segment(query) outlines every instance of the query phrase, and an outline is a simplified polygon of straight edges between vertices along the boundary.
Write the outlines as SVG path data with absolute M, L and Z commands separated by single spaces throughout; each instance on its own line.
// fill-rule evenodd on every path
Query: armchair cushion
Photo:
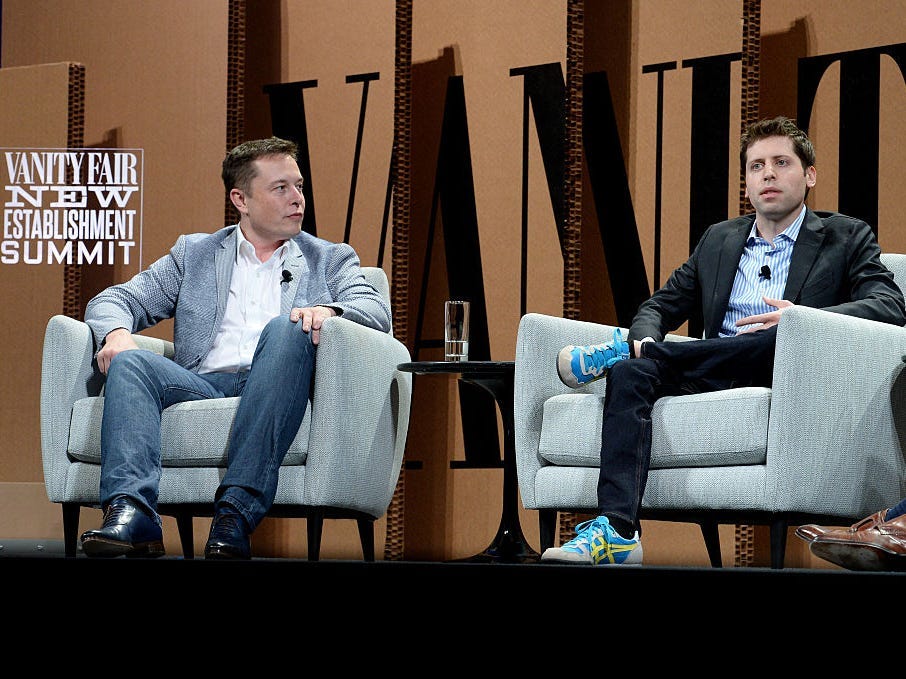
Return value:
M 542 418 L 539 454 L 544 461 L 554 465 L 583 467 L 598 465 L 600 460 L 601 436 L 603 412 L 603 396 L 596 394 L 564 394 L 554 396 L 544 401 L 542 408 Z
M 161 462 L 164 467 L 227 467 L 227 444 L 232 423 L 239 400 L 235 397 L 211 399 L 178 403 L 164 410 L 161 421 Z M 101 463 L 100 436 L 104 397 L 87 397 L 74 402 L 70 429 L 68 454 L 76 460 L 97 464 Z M 306 461 L 311 423 L 311 409 L 310 404 L 301 426 L 283 461 L 283 465 L 303 465 Z
M 767 452 L 767 436 L 771 389 L 756 387 L 746 387 L 711 393 L 664 397 L 657 401 L 652 412 L 652 447 L 651 468 L 706 467 L 733 465 L 764 464 Z M 604 396 L 597 394 L 559 394 L 545 400 L 543 410 L 539 454 L 548 463 L 563 466 L 598 466 L 600 459 L 600 443 Z M 702 422 L 709 422 L 709 427 L 702 427 Z
M 771 389 L 759 387 L 745 387 L 710 393 L 663 397 L 656 402 L 652 412 L 652 469 L 764 464 L 767 456 L 767 437 L 771 398 Z

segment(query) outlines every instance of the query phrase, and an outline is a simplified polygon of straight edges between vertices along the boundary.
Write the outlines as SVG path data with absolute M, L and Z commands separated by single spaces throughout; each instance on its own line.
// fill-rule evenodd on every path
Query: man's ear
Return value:
M 241 214 L 246 214 L 247 212 L 246 198 L 243 192 L 237 188 L 233 188 L 230 192 L 229 196 L 232 203 Z
M 816 185 L 817 177 L 817 171 L 814 166 L 810 166 L 806 172 L 806 182 L 808 187 L 811 188 Z

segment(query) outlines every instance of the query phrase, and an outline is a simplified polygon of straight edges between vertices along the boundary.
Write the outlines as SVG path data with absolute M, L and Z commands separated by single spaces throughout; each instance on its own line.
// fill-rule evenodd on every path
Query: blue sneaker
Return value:
M 580 523 L 575 529 L 577 536 L 561 546 L 546 549 L 540 558 L 544 562 L 580 563 L 592 565 L 605 564 L 641 564 L 643 552 L 637 531 L 631 540 L 623 538 L 611 526 L 606 516 L 600 516 L 595 519 Z
M 568 345 L 559 351 L 557 365 L 559 377 L 564 384 L 571 388 L 576 388 L 602 378 L 606 376 L 610 368 L 617 362 L 629 358 L 629 347 L 627 342 L 623 341 L 621 332 L 619 328 L 614 330 L 612 343 L 581 346 Z

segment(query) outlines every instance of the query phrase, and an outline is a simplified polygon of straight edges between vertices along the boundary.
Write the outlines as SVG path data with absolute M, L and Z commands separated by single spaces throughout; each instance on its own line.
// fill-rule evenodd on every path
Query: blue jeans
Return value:
M 243 516 L 252 531 L 260 523 L 273 503 L 277 488 L 279 468 L 302 422 L 311 393 L 317 348 L 311 341 L 311 334 L 302 331 L 302 323 L 292 323 L 286 314 L 273 319 L 265 326 L 254 354 L 251 369 L 245 372 L 197 374 L 160 355 L 144 350 L 125 351 L 114 357 L 107 374 L 101 438 L 101 468 L 100 497 L 103 508 L 117 495 L 125 495 L 149 510 L 158 523 L 157 503 L 161 470 L 161 412 L 171 404 L 201 399 L 241 396 L 233 424 L 228 447 L 228 468 L 212 501 L 229 504 Z
M 729 337 L 683 342 L 660 342 L 643 344 L 642 357 L 617 362 L 611 369 L 606 379 L 600 468 L 597 492 L 599 514 L 622 520 L 640 532 L 638 513 L 647 481 L 650 464 L 652 431 L 651 414 L 655 401 L 662 396 L 710 392 L 734 387 L 771 386 L 777 325 L 768 329 Z

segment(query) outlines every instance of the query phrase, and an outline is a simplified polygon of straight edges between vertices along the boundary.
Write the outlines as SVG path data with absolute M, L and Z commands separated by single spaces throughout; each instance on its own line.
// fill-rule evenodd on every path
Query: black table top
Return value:
M 417 361 L 413 362 L 402 363 L 397 366 L 400 371 L 424 374 L 433 373 L 441 373 L 471 375 L 486 375 L 514 373 L 515 367 L 515 361 Z

